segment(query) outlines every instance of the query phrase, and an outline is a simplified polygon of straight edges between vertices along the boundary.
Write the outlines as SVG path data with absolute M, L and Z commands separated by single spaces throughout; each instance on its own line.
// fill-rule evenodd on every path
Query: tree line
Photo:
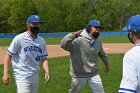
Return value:
M 140 0 L 0 0 L 0 32 L 3 33 L 19 33 L 24 31 L 27 30 L 26 24 L 27 16 L 28 18 L 31 14 L 35 14 L 39 15 L 43 23 L 41 27 L 41 33 L 65 32 L 70 32 L 85 28 L 90 20 L 95 19 L 99 20 L 104 28 L 104 31 L 121 31 L 130 16 L 140 14 Z

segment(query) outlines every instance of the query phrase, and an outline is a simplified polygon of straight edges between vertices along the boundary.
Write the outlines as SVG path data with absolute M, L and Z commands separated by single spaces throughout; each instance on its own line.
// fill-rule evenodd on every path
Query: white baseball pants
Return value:
M 17 92 L 18 93 L 37 93 L 38 91 L 38 86 L 39 82 L 38 84 L 38 78 L 33 78 L 29 77 L 28 79 L 22 80 L 16 80 Z
M 103 87 L 101 79 L 99 75 L 96 75 L 96 76 L 85 78 L 76 78 L 72 77 L 71 89 L 70 87 L 69 92 L 70 93 L 80 93 L 80 92 L 82 88 L 85 84 L 87 81 L 88 83 L 89 84 L 91 88 L 93 93 L 105 93 Z

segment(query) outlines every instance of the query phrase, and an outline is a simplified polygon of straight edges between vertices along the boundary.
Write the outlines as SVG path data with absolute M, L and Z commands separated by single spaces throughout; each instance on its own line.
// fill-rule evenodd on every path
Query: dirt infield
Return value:
M 106 43 L 108 44 L 103 44 L 103 47 L 105 51 L 107 54 L 112 53 L 124 53 L 133 46 L 131 43 Z M 49 57 L 48 55 L 49 58 L 54 57 L 65 56 L 69 55 L 69 52 L 65 51 L 62 49 L 61 49 L 59 45 L 49 45 L 47 46 Z M 0 47 L 0 64 L 2 64 L 3 63 L 6 52 L 6 51 L 8 47 Z

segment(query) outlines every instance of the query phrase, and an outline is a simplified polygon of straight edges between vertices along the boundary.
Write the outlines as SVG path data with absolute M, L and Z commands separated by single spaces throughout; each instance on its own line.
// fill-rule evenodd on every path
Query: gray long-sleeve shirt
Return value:
M 62 40 L 60 44 L 61 48 L 63 48 L 65 50 L 70 52 L 70 75 L 74 77 L 80 77 L 78 78 L 87 77 L 91 77 L 98 74 L 98 68 L 97 64 L 98 60 L 98 55 L 106 66 L 106 64 L 108 64 L 107 56 L 102 47 L 102 43 L 100 38 L 99 38 L 92 40 L 91 39 L 87 34 L 89 33 L 81 32 L 83 33 L 81 37 L 75 38 L 73 34 L 71 33 L 65 36 Z

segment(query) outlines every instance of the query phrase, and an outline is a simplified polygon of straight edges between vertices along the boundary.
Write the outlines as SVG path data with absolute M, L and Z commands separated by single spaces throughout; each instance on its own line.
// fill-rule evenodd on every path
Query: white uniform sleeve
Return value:
M 12 56 L 16 54 L 20 46 L 20 42 L 21 43 L 19 38 L 16 36 L 12 41 L 7 51 L 8 54 Z
M 43 47 L 43 53 L 42 57 L 43 59 L 48 57 L 47 47 L 46 46 L 46 41 Z
M 137 67 L 135 63 L 134 64 L 135 60 L 134 62 L 135 59 L 131 56 L 130 58 L 129 55 L 125 55 L 123 59 L 123 77 L 120 85 L 119 92 L 124 93 L 136 93 L 137 88 L 138 86 L 137 71 Z

